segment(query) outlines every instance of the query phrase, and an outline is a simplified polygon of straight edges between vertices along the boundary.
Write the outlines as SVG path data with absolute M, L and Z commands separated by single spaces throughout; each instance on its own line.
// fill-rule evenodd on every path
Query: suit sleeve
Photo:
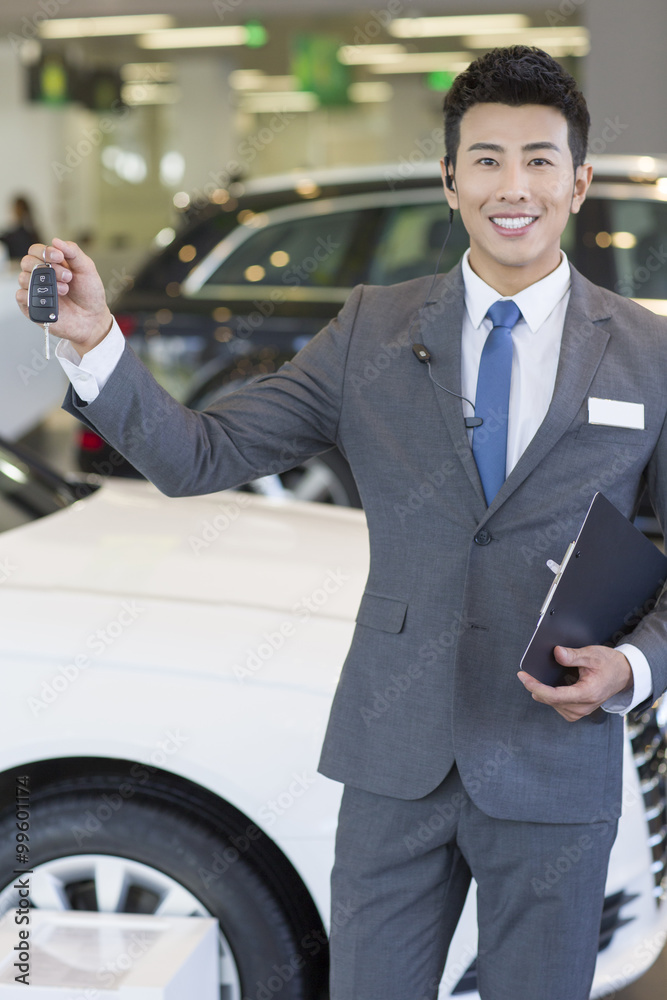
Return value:
M 191 410 L 175 400 L 160 386 L 128 345 L 107 383 L 94 401 L 85 404 L 70 387 L 62 407 L 99 433 L 167 496 L 198 495 L 235 487 L 256 478 L 284 471 L 332 447 L 336 442 L 349 344 L 364 290 L 357 285 L 337 317 L 318 333 L 297 355 L 274 374 L 263 377 L 224 397 L 202 412 Z
M 644 617 L 637 627 L 625 640 L 640 649 L 648 660 L 653 680 L 653 690 L 649 699 L 632 710 L 638 712 L 644 710 L 667 689 L 667 584 L 663 589 L 654 609 Z M 667 417 L 646 471 L 648 489 L 653 507 L 664 534 L 667 529 Z

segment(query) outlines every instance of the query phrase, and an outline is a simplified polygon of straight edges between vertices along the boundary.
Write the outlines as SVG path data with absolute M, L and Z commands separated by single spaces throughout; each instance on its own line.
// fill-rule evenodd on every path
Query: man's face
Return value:
M 591 165 L 584 165 L 574 170 L 568 142 L 568 124 L 562 113 L 553 107 L 537 105 L 510 106 L 502 104 L 486 103 L 475 105 L 464 114 L 460 127 L 460 142 L 456 157 L 455 192 L 444 188 L 449 205 L 459 210 L 471 243 L 470 265 L 480 277 L 503 295 L 514 294 L 553 271 L 560 262 L 560 238 L 570 214 L 578 212 L 586 194 L 592 175 Z

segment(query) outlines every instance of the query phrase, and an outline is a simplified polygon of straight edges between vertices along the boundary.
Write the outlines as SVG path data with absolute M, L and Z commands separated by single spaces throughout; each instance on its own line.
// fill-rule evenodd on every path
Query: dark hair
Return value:
M 444 124 L 445 144 L 454 168 L 460 140 L 460 123 L 465 112 L 478 103 L 498 103 L 514 106 L 534 104 L 554 107 L 564 115 L 568 124 L 568 142 L 575 169 L 585 161 L 590 123 L 590 117 L 585 100 L 574 79 L 556 60 L 541 49 L 519 45 L 491 50 L 477 59 L 464 71 L 456 77 L 444 100 Z

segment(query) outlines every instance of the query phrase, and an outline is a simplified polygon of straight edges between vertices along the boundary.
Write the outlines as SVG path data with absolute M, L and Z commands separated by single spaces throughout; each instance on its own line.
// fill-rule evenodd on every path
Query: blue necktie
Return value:
M 506 479 L 507 428 L 512 360 L 512 330 L 521 315 L 519 308 L 513 300 L 502 300 L 493 304 L 487 314 L 491 319 L 493 327 L 485 342 L 480 361 L 475 404 L 475 416 L 483 419 L 483 425 L 474 429 L 472 448 L 488 506 Z

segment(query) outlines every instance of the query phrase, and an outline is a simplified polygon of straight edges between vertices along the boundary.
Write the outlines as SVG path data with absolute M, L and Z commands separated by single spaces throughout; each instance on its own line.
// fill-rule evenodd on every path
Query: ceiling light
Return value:
M 249 37 L 248 29 L 241 25 L 179 28 L 168 30 L 158 30 L 143 34 L 136 40 L 139 47 L 147 49 L 162 49 L 208 47 L 237 46 L 245 45 Z
M 337 54 L 338 61 L 346 65 L 368 65 L 399 57 L 407 51 L 404 45 L 397 43 L 366 45 L 342 45 Z
M 258 70 L 237 70 L 230 73 L 228 79 L 232 88 L 239 91 L 266 92 L 278 92 L 295 91 L 298 84 L 296 77 L 289 75 L 279 75 L 271 76 Z
M 540 28 L 530 28 L 519 31 L 500 29 L 488 34 L 478 33 L 464 37 L 463 44 L 468 47 L 479 49 L 489 49 L 494 48 L 505 40 L 506 35 L 512 44 L 521 44 L 533 46 L 544 49 L 553 55 L 557 52 L 561 55 L 587 55 L 590 49 L 590 36 L 588 30 L 583 27 L 563 27 L 551 29 L 547 27 Z
M 256 93 L 240 95 L 239 107 L 241 111 L 249 113 L 309 112 L 315 110 L 319 107 L 319 100 L 314 93 L 306 91 L 300 92 L 270 93 Z
M 175 84 L 164 84 L 135 82 L 124 84 L 121 89 L 121 96 L 123 103 L 129 106 L 173 104 L 181 98 L 181 88 Z
M 394 90 L 391 84 L 380 81 L 375 82 L 360 82 L 352 84 L 348 88 L 348 95 L 350 100 L 355 103 L 374 103 L 385 102 L 391 100 L 394 94 Z
M 131 15 L 43 20 L 39 26 L 39 32 L 42 38 L 78 38 L 134 34 L 159 29 L 167 29 L 175 25 L 175 19 L 169 15 L 157 14 Z
M 530 23 L 528 16 L 517 14 L 442 16 L 428 17 L 400 18 L 391 21 L 388 26 L 388 32 L 395 37 L 406 38 L 460 36 L 479 31 L 493 32 L 501 29 L 514 30 L 528 27 Z
M 123 81 L 128 82 L 148 81 L 158 83 L 171 81 L 173 74 L 173 67 L 171 63 L 163 62 L 146 62 L 142 63 L 127 63 L 121 66 L 120 70 L 120 74 Z
M 472 53 L 461 51 L 463 52 L 429 52 L 407 53 L 399 60 L 389 62 L 385 64 L 373 65 L 369 67 L 369 72 L 376 74 L 394 74 L 425 73 L 445 70 L 458 71 L 465 70 L 473 59 Z

